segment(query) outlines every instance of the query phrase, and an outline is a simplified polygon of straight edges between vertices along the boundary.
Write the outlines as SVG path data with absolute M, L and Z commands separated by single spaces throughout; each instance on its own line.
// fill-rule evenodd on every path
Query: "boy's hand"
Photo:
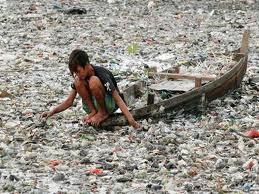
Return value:
M 52 111 L 45 111 L 47 112 L 43 112 L 41 115 L 41 118 L 43 118 L 47 119 L 53 115 L 54 115 L 54 112 Z
M 136 129 L 142 128 L 141 127 L 141 125 L 133 119 L 129 121 L 129 124 Z

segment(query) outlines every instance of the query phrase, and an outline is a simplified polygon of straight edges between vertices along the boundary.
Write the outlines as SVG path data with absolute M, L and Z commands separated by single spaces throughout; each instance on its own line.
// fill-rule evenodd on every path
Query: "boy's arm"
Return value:
M 114 90 L 112 93 L 112 95 L 116 103 L 121 110 L 124 115 L 128 121 L 130 125 L 134 127 L 134 128 L 138 128 L 140 127 L 139 123 L 136 122 L 132 115 L 129 111 L 128 108 L 125 103 L 120 96 L 117 90 Z
M 41 117 L 45 117 L 47 118 L 57 113 L 61 112 L 65 110 L 71 106 L 72 106 L 72 105 L 77 93 L 76 90 L 73 89 L 69 94 L 68 96 L 62 103 L 55 107 L 50 111 L 42 113 Z

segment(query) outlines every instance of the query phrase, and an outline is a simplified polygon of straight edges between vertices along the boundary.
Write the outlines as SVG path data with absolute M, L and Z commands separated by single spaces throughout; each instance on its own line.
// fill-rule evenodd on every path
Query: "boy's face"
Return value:
M 86 67 L 77 66 L 77 71 L 75 73 L 78 78 L 84 80 L 88 75 L 86 69 Z
M 77 66 L 77 71 L 75 72 L 76 76 L 80 77 L 78 78 L 83 80 L 91 76 L 92 74 L 92 70 L 91 65 L 86 65 L 85 67 L 79 66 Z

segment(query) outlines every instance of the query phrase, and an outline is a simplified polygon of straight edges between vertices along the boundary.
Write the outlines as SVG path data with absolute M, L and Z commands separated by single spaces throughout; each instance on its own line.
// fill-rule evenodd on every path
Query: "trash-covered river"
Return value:
M 191 1 L 169 0 L 110 0 L 106 1 L 92 0 L 46 0 L 42 1 L 0 0 L 0 167 L 0 193 L 176 193 L 198 193 L 259 192 L 259 139 L 246 137 L 247 131 L 258 130 L 259 123 L 258 108 L 259 36 L 258 31 L 259 3 L 254 0 L 231 1 L 233 0 L 215 1 L 195 0 Z M 224 67 L 224 57 L 216 62 L 205 60 L 208 53 L 222 53 L 235 50 L 240 46 L 242 35 L 245 29 L 250 29 L 250 46 L 247 72 L 241 88 L 224 97 L 211 102 L 203 114 L 179 111 L 166 115 L 159 119 L 149 118 L 139 121 L 142 126 L 142 130 L 136 130 L 129 126 L 117 127 L 113 130 L 99 130 L 82 124 L 81 120 L 84 115 L 79 96 L 71 109 L 51 117 L 45 124 L 39 120 L 39 114 L 63 101 L 71 89 L 70 85 L 73 79 L 68 70 L 68 57 L 73 49 L 80 48 L 88 52 L 92 64 L 106 67 L 112 71 L 122 86 L 129 80 L 139 80 L 145 77 L 145 66 L 157 66 L 161 71 L 171 65 L 185 61 L 204 59 L 197 67 L 186 67 L 184 71 L 207 71 L 211 73 Z

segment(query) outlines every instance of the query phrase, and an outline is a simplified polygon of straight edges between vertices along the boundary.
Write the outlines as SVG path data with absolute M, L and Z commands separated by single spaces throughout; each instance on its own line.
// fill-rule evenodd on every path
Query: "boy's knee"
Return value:
M 90 90 L 92 90 L 99 89 L 101 84 L 101 83 L 100 79 L 96 76 L 91 76 L 89 80 L 89 86 Z

